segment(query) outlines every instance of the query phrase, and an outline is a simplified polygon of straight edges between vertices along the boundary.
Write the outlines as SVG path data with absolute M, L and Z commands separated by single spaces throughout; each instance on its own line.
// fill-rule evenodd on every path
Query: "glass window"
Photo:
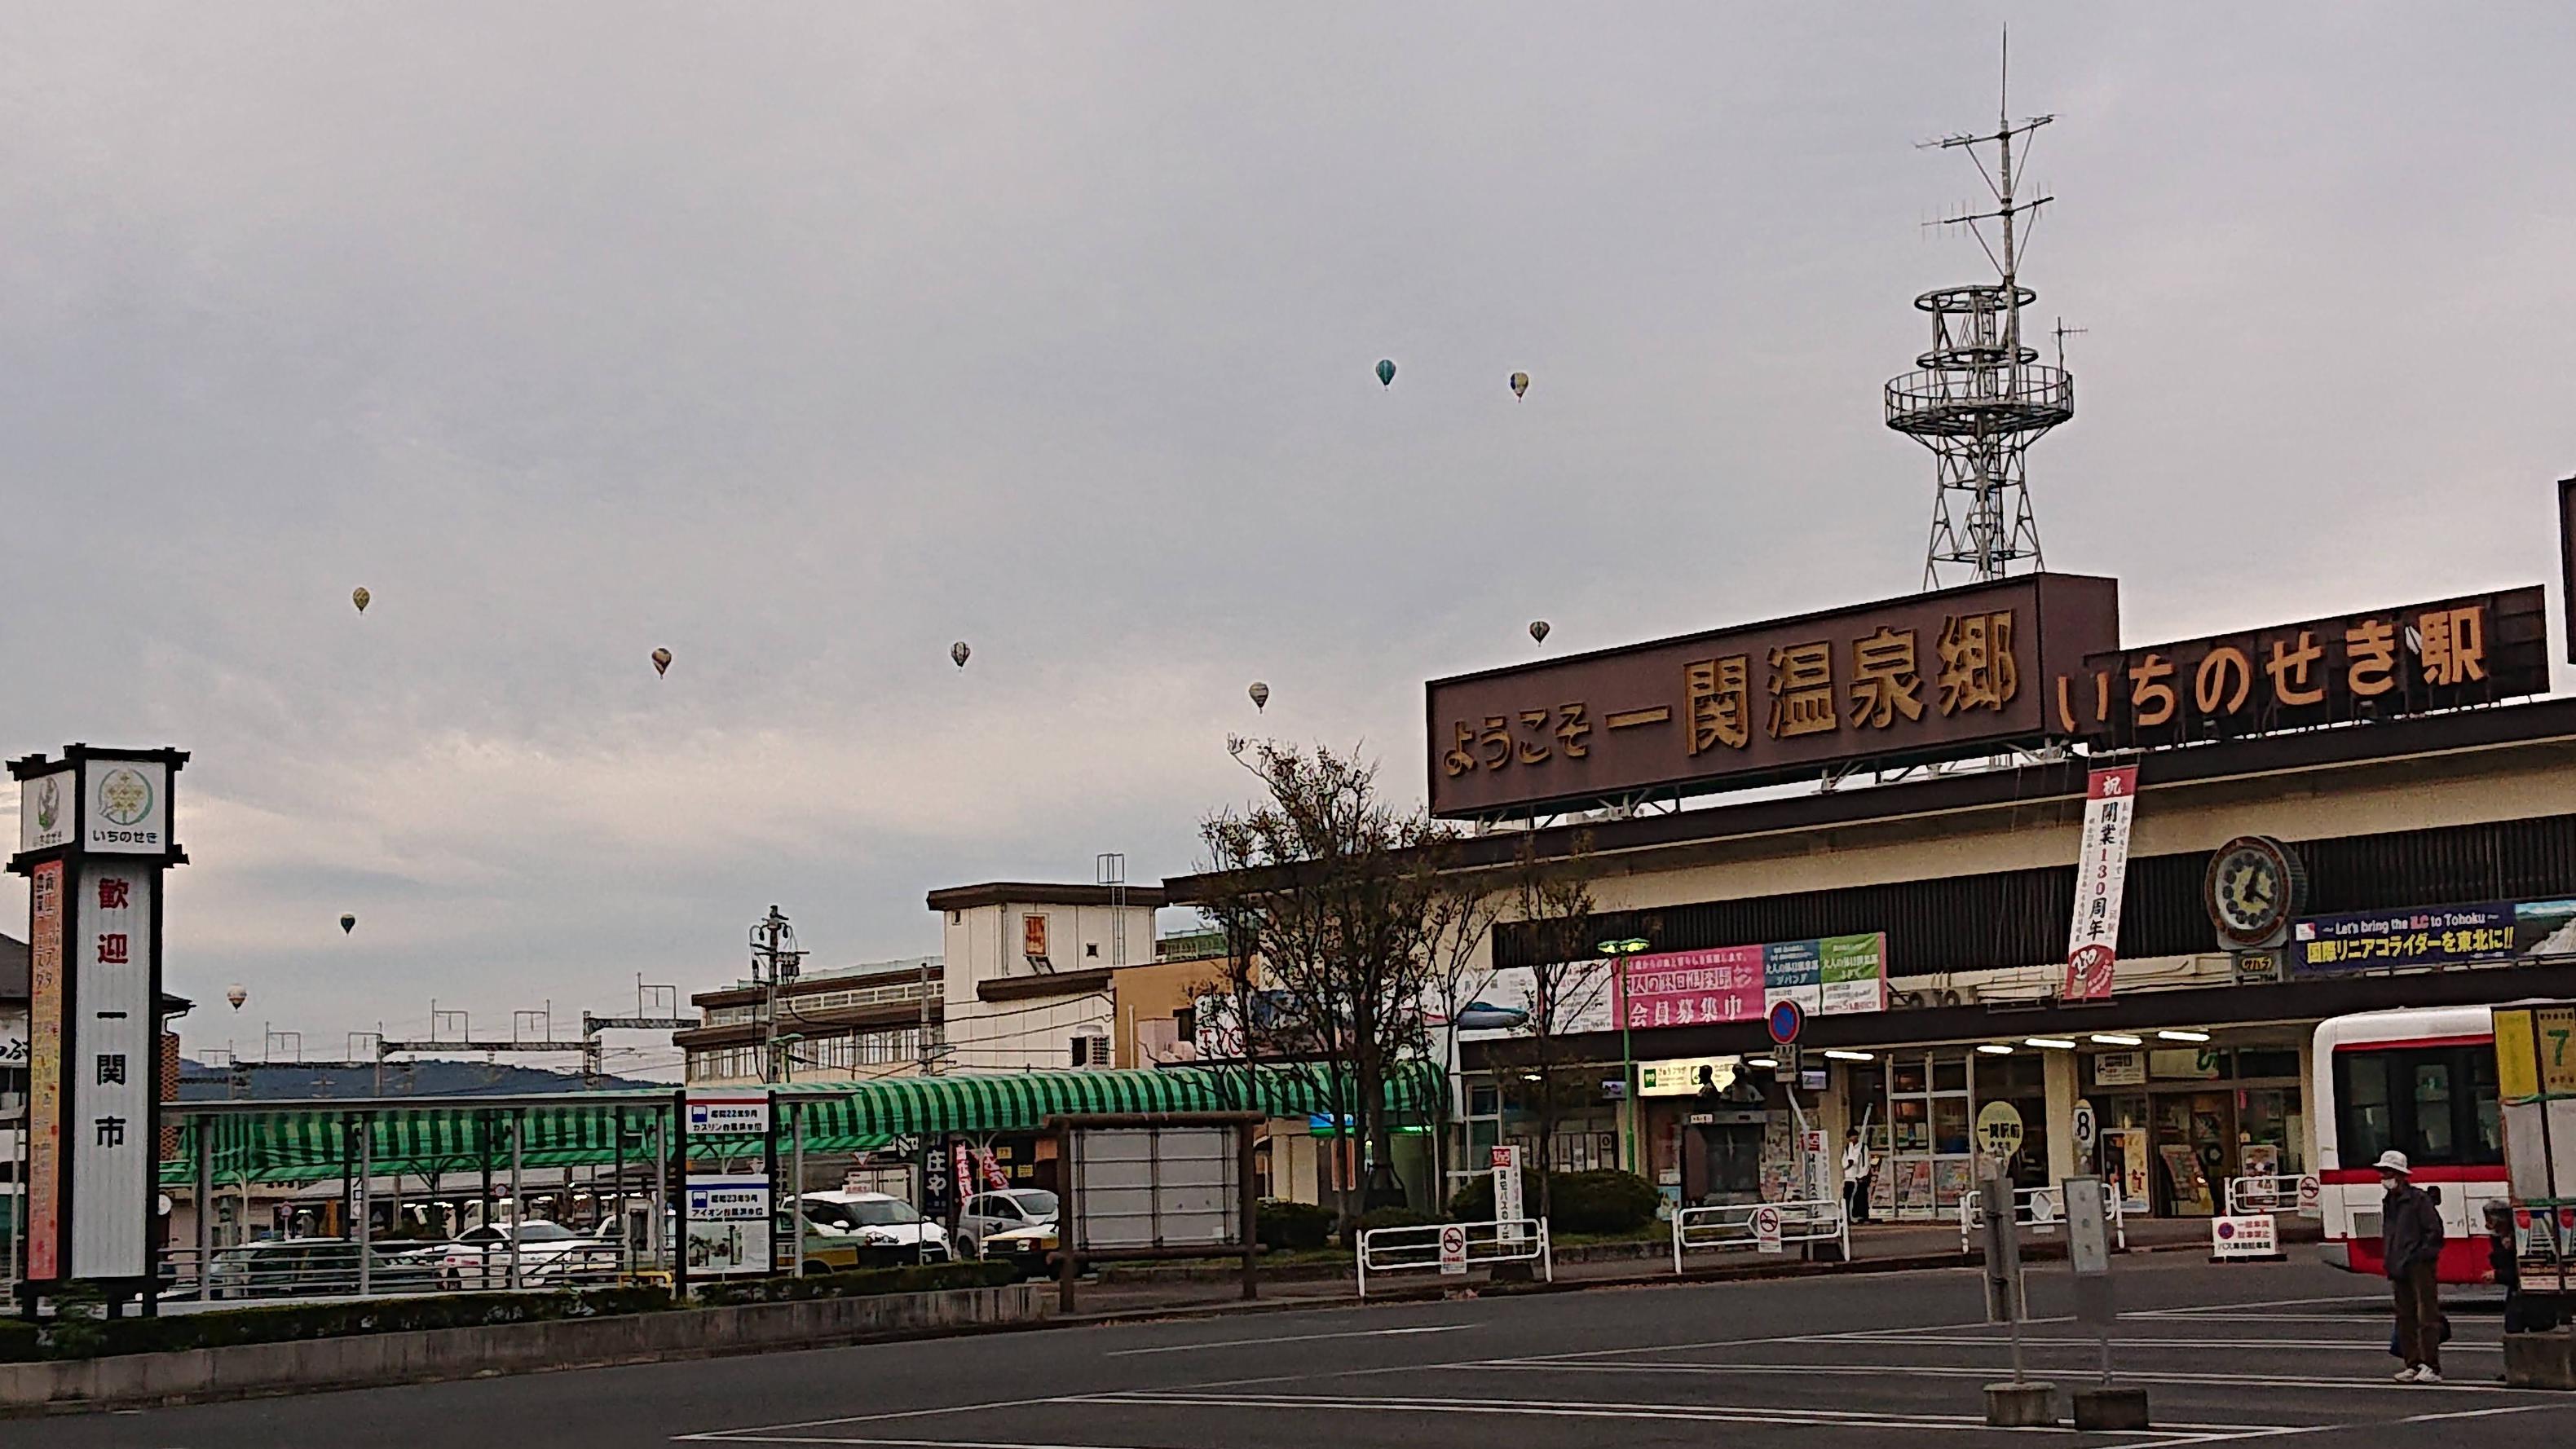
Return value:
M 1900 1094 L 1920 1094 L 1928 1089 L 1927 1063 L 1921 1057 L 1897 1057 L 1893 1062 L 1893 1090 Z
M 2300 1075 L 2299 1054 L 2296 1048 L 2242 1048 L 2236 1054 L 2236 1075 L 2240 1078 L 2296 1078 Z
M 2500 1089 L 2497 1077 L 2497 1065 L 2492 1053 L 2474 1049 L 2470 1054 L 2470 1070 L 2473 1142 L 2473 1162 L 2501 1162 L 2503 1157 L 2500 1117 Z
M 1962 1056 L 1950 1058 L 1936 1058 L 1933 1063 L 1933 1087 L 1936 1092 L 1959 1092 L 1968 1089 L 1966 1059 Z
M 2396 1136 L 2387 1076 L 2392 1053 L 2353 1053 L 2337 1055 L 2334 1074 L 2339 1084 L 2339 1154 L 2344 1163 L 2364 1167 L 2395 1144 Z
M 2409 1159 L 2425 1163 L 2454 1161 L 2456 1154 L 2455 1122 L 2452 1107 L 2452 1063 L 2437 1061 L 2415 1061 L 2410 1074 L 2415 1126 L 2409 1144 Z
M 1932 1102 L 1932 1133 L 1935 1151 L 1942 1154 L 1967 1154 L 1970 1150 L 1970 1122 L 1967 1100 L 1963 1097 L 1937 1097 Z

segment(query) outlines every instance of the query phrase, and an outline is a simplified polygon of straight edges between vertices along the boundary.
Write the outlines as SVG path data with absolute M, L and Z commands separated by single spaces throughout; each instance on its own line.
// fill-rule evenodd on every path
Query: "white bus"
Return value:
M 2390 1147 L 2407 1153 L 2416 1185 L 2437 1190 L 2447 1235 L 2438 1268 L 2444 1283 L 2477 1283 L 2491 1278 L 2482 1214 L 2487 1201 L 2507 1198 L 2494 1035 L 2489 1006 L 2381 1010 L 2328 1019 L 2314 1033 L 2312 1096 L 2326 1262 L 2359 1273 L 2382 1274 L 2381 1195 L 2373 1163 Z

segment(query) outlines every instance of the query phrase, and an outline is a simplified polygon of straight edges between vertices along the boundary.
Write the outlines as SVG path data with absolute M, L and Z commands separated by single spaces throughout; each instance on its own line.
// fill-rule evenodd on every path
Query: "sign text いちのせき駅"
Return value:
M 2135 809 L 2136 766 L 2091 770 L 2080 843 L 2075 907 L 2071 925 L 2064 996 L 2074 1000 L 2105 999 L 2111 996 L 2131 825 Z
M 1791 778 L 1852 761 L 1900 762 L 1958 757 L 2059 732 L 2045 704 L 2057 675 L 2079 673 L 2086 656 L 2117 647 L 2117 584 L 2108 578 L 2041 574 L 1575 656 L 1567 659 L 1434 681 L 1427 688 L 1430 794 L 1435 815 L 1473 815 L 1652 790 L 1705 791 Z
M 2146 748 L 2365 719 L 2382 719 L 2469 706 L 2546 692 L 2549 681 L 2545 600 L 2540 586 L 2527 587 L 2095 654 L 2072 677 L 2052 682 L 2051 726 L 2106 748 Z

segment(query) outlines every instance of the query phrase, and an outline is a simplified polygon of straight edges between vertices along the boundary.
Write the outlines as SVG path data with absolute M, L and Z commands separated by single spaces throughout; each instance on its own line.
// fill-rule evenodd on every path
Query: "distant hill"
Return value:
M 378 1075 L 374 1067 L 317 1067 L 285 1064 L 251 1065 L 233 1072 L 182 1058 L 180 1101 L 362 1098 L 379 1095 Z M 387 1063 L 382 1067 L 381 1095 L 443 1097 L 577 1092 L 585 1088 L 580 1074 L 501 1063 L 429 1060 Z M 674 1084 L 604 1076 L 597 1085 L 601 1089 L 672 1089 Z

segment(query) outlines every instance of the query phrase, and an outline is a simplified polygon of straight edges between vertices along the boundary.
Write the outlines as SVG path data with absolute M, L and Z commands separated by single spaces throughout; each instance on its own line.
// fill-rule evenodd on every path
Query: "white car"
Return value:
M 556 1285 L 605 1259 L 614 1262 L 613 1250 L 604 1250 L 598 1239 L 545 1220 L 531 1220 L 515 1224 L 489 1224 L 470 1230 L 436 1252 L 441 1281 L 450 1289 L 506 1289 L 511 1283 L 512 1242 L 515 1238 L 520 1286 Z
M 945 1229 L 923 1217 L 908 1201 L 885 1194 L 869 1192 L 825 1191 L 804 1193 L 801 1210 L 808 1223 L 825 1231 L 859 1238 L 861 1267 L 898 1266 L 919 1262 L 947 1262 L 954 1256 Z
M 967 1199 L 959 1220 L 959 1251 L 966 1255 L 981 1256 L 981 1245 L 1003 1234 L 1018 1234 L 1024 1240 L 1039 1236 L 1032 1229 L 1052 1228 L 1058 1222 L 1059 1204 L 1056 1193 L 1038 1188 L 1017 1188 L 982 1192 Z

